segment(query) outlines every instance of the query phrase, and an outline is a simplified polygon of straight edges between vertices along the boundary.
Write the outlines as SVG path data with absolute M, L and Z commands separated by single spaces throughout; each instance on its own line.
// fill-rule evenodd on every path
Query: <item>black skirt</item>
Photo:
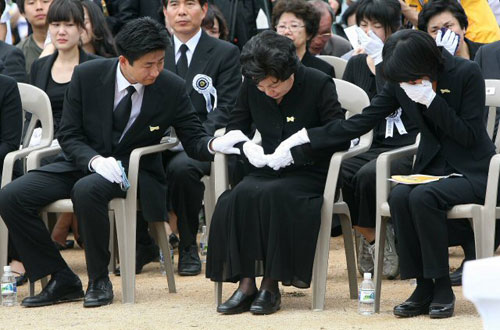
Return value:
M 320 224 L 320 217 L 326 173 L 310 167 L 290 171 L 276 172 L 269 170 L 260 170 L 246 176 L 234 189 L 224 192 L 218 200 L 211 223 L 208 248 L 206 277 L 214 281 L 238 282 L 241 278 L 262 276 L 280 281 L 285 285 L 293 285 L 300 288 L 310 287 L 314 257 Z

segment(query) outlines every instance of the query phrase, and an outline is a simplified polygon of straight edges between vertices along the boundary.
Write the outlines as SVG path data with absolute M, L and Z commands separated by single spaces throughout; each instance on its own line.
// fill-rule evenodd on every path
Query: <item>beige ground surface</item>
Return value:
M 111 275 L 115 293 L 115 300 L 112 305 L 95 309 L 84 309 L 81 302 L 70 303 L 40 308 L 30 309 L 19 307 L 0 307 L 0 329 L 205 329 L 382 329 L 386 330 L 395 329 L 481 329 L 481 321 L 473 305 L 463 298 L 461 288 L 454 289 L 457 299 L 455 317 L 443 320 L 431 320 L 427 317 L 419 317 L 411 319 L 397 319 L 392 314 L 392 307 L 406 299 L 413 290 L 408 281 L 383 281 L 381 314 L 371 316 L 362 316 L 357 314 L 357 301 L 349 299 L 345 261 L 341 238 L 332 239 L 327 293 L 326 298 L 326 309 L 322 312 L 310 311 L 311 291 L 285 287 L 282 302 L 282 310 L 271 316 L 254 316 L 248 313 L 232 316 L 219 315 L 215 312 L 213 284 L 201 275 L 194 277 L 180 277 L 176 275 L 177 294 L 168 294 L 167 280 L 160 275 L 158 262 L 146 266 L 142 274 L 138 275 L 136 284 L 137 300 L 135 305 L 121 305 L 121 283 L 119 277 Z M 70 265 L 81 277 L 83 284 L 87 283 L 83 251 L 77 248 L 70 251 L 65 251 L 64 256 Z M 462 257 L 457 249 L 451 251 L 451 266 L 458 267 Z M 227 298 L 235 288 L 235 285 L 229 284 L 224 286 L 223 298 Z M 19 301 L 28 294 L 28 286 L 19 287 Z

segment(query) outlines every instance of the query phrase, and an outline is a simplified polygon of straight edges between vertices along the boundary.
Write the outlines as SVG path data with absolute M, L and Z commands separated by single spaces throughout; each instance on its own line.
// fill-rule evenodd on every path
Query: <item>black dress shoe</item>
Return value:
M 429 307 L 432 301 L 432 297 L 428 297 L 421 302 L 406 301 L 394 307 L 393 311 L 394 315 L 401 317 L 412 317 L 420 315 L 424 315 L 429 313 Z
M 159 256 L 159 247 L 155 244 L 147 246 L 141 246 L 137 248 L 136 253 L 136 274 L 141 274 L 142 270 L 145 265 L 156 260 Z M 117 267 L 114 272 L 115 276 L 120 276 L 120 269 L 121 268 Z
M 267 290 L 262 290 L 258 292 L 257 296 L 253 302 L 250 307 L 250 313 L 260 315 L 265 315 L 274 313 L 280 309 L 281 305 L 281 295 L 278 290 L 277 294 Z
M 198 249 L 196 245 L 193 245 L 187 248 L 179 250 L 179 255 L 178 274 L 184 276 L 192 276 L 197 275 L 201 273 L 201 262 L 198 253 Z
M 97 307 L 110 304 L 112 303 L 114 297 L 113 292 L 112 284 L 108 276 L 94 281 L 89 281 L 88 289 L 85 295 L 83 307 Z
M 429 309 L 429 314 L 430 318 L 434 318 L 438 319 L 443 318 L 448 318 L 452 316 L 454 312 L 455 300 L 455 296 L 453 296 L 453 298 L 452 302 L 448 304 L 436 303 L 431 303 Z
M 249 310 L 251 305 L 257 294 L 257 292 L 251 295 L 247 295 L 238 289 L 232 295 L 227 301 L 217 307 L 217 312 L 228 315 L 233 314 L 237 314 L 245 312 Z
M 462 285 L 462 281 L 463 265 L 465 261 L 466 260 L 464 260 L 459 268 L 457 268 L 454 272 L 449 274 L 450 278 L 451 284 L 453 286 L 460 286 Z
M 51 305 L 59 303 L 81 300 L 84 296 L 80 279 L 74 274 L 71 276 L 61 276 L 53 275 L 51 279 L 41 293 L 35 296 L 24 298 L 21 305 L 25 307 L 37 307 Z
M 177 248 L 179 244 L 179 239 L 176 234 L 172 233 L 169 236 L 169 242 L 173 249 Z

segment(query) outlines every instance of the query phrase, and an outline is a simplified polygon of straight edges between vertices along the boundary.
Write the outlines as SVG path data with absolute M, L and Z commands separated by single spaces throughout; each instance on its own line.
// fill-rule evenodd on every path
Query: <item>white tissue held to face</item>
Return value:
M 424 105 L 428 108 L 432 102 L 436 95 L 433 89 L 432 84 L 428 79 L 422 79 L 421 82 L 404 82 L 400 83 L 400 87 L 404 90 L 408 97 L 413 101 Z

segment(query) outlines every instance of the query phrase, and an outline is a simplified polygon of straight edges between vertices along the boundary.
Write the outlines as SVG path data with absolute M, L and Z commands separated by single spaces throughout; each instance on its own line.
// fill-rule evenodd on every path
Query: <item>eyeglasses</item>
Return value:
M 300 29 L 304 27 L 304 25 L 300 25 L 295 23 L 290 25 L 285 25 L 283 24 L 275 26 L 276 29 L 278 33 L 284 32 L 288 29 L 292 32 L 296 32 Z
M 315 38 L 324 39 L 322 40 L 326 39 L 330 39 L 332 35 L 332 33 L 330 32 L 329 33 L 317 34 L 315 37 Z

